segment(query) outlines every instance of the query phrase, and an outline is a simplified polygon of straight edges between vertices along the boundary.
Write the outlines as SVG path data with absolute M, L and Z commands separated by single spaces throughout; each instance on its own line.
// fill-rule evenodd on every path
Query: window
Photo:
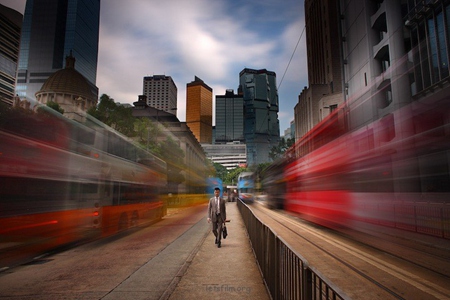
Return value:
M 331 113 L 335 110 L 336 110 L 338 105 L 336 104 L 331 105 L 329 106 L 330 112 Z

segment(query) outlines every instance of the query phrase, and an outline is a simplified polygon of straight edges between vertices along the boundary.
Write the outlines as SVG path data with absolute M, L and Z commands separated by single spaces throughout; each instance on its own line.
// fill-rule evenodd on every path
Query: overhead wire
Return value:
M 296 51 L 300 41 L 304 33 L 306 26 L 307 25 L 305 25 L 300 35 L 296 45 L 291 56 L 289 61 L 287 65 L 284 73 L 279 84 L 277 89 L 279 90 L 280 87 L 283 81 L 289 67 Z
M 291 56 L 285 70 L 280 82 L 277 88 L 278 91 L 280 87 L 286 74 L 289 67 L 291 63 L 297 49 L 303 35 L 306 27 L 306 25 L 305 25 L 300 35 L 295 47 Z M 260 131 L 262 127 L 262 125 L 265 123 L 262 123 L 261 126 Z M 268 114 L 266 117 L 267 120 L 268 116 Z

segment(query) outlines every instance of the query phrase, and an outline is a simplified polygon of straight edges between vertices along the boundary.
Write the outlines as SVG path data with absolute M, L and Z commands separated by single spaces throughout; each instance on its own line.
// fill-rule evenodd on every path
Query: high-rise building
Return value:
M 212 144 L 212 88 L 205 84 L 203 80 L 195 76 L 195 80 L 187 84 L 186 95 L 186 124 L 200 143 Z
M 239 89 L 242 90 L 244 105 L 244 137 L 247 148 L 247 161 L 250 166 L 271 161 L 269 157 L 270 148 L 279 144 L 280 139 L 280 133 L 278 115 L 279 108 L 278 101 L 278 95 L 276 83 L 276 73 L 265 69 L 256 70 L 245 68 L 240 73 L 240 85 Z
M 431 50 L 434 45 L 436 51 L 444 55 L 435 55 L 443 58 L 444 69 L 447 73 L 435 83 L 437 83 L 448 77 L 448 52 L 440 46 L 446 45 L 446 38 L 442 38 L 442 43 L 435 44 L 432 38 L 423 38 L 421 30 L 428 30 L 431 35 L 435 34 L 435 21 L 440 27 L 437 32 L 445 33 L 446 26 L 439 20 L 434 20 L 435 16 L 439 19 L 439 14 L 435 15 L 430 8 L 429 15 L 425 20 L 422 13 L 417 13 L 412 0 L 409 5 L 399 0 L 386 0 L 381 3 L 361 3 L 357 1 L 351 1 L 340 7 L 340 13 L 342 20 L 342 35 L 344 39 L 342 46 L 343 58 L 346 63 L 344 68 L 345 90 L 344 94 L 349 113 L 349 128 L 355 129 L 386 116 L 386 122 L 395 121 L 390 115 L 400 107 L 411 102 L 414 90 L 419 86 L 415 83 L 422 82 L 415 75 L 425 76 L 432 65 L 425 65 L 434 57 L 424 53 L 419 48 L 425 47 Z M 411 10 L 409 15 L 411 19 L 418 20 L 414 26 L 405 26 L 406 8 Z M 436 5 L 436 12 L 443 16 L 443 12 L 450 7 L 448 3 L 446 8 L 442 6 L 443 1 L 434 1 L 442 3 Z M 413 75 L 413 65 L 418 65 L 421 71 Z M 412 48 L 411 42 L 416 43 L 414 51 L 407 52 Z M 429 23 L 432 27 L 426 28 L 424 23 Z M 416 57 L 420 53 L 423 57 Z M 371 22 L 365 23 L 369 18 Z M 424 22 L 419 26 L 420 21 Z M 441 65 L 436 62 L 436 66 Z M 430 75 L 427 80 L 431 79 Z M 425 43 L 429 42 L 429 46 Z
M 88 81 L 93 93 L 98 97 L 98 89 L 96 85 L 98 53 L 100 0 L 27 0 L 23 23 L 19 59 L 18 76 L 16 90 L 19 97 L 35 101 L 35 94 L 41 87 L 48 77 L 65 66 L 65 57 L 72 52 L 77 61 L 76 68 Z
M 334 0 L 305 0 L 304 6 L 305 10 L 306 36 L 309 87 L 304 88 L 299 97 L 298 103 L 294 109 L 295 115 L 295 139 L 299 139 L 338 107 L 342 103 L 344 98 L 342 94 L 343 88 L 342 72 L 343 64 L 341 48 L 341 36 L 339 22 L 340 19 L 338 2 Z
M 15 86 L 19 53 L 20 36 L 23 16 L 18 12 L 5 6 L 0 4 L 0 101 L 12 105 L 15 94 Z
M 216 95 L 215 120 L 215 144 L 221 144 L 238 141 L 243 142 L 244 140 L 244 112 L 243 95 L 235 94 L 232 89 L 227 89 L 225 95 Z
M 143 93 L 147 98 L 147 105 L 176 115 L 177 105 L 177 88 L 171 76 L 159 75 L 155 75 L 153 76 L 148 76 L 144 77 L 143 82 Z
M 378 14 L 384 11 L 390 11 L 389 18 L 386 23 L 376 22 L 373 27 L 379 32 L 383 32 L 383 26 L 388 26 L 391 31 L 395 30 L 394 24 L 398 26 L 402 24 L 408 29 L 408 33 L 403 36 L 401 30 L 391 33 L 386 40 L 379 41 L 377 49 L 376 57 L 381 65 L 379 70 L 378 79 L 385 78 L 384 83 L 388 80 L 393 82 L 399 77 L 398 73 L 406 69 L 403 69 L 393 72 L 390 78 L 382 77 L 386 73 L 386 69 L 394 67 L 404 59 L 402 51 L 407 52 L 408 60 L 408 65 L 403 67 L 408 69 L 410 81 L 410 91 L 413 97 L 420 98 L 431 93 L 439 93 L 443 87 L 447 89 L 450 76 L 450 49 L 449 45 L 450 29 L 450 3 L 444 0 L 424 1 L 408 1 L 406 17 L 404 16 L 405 4 L 387 0 L 378 10 Z M 401 85 L 397 92 L 392 91 L 391 99 L 395 101 L 395 97 L 402 95 Z M 390 52 L 395 51 L 395 59 L 390 58 L 385 52 L 387 46 Z M 397 44 L 401 38 L 411 43 L 403 46 Z M 392 19 L 400 17 L 401 12 L 403 19 Z M 383 102 L 390 101 L 389 97 Z M 410 65 L 414 64 L 413 70 Z M 386 59 L 390 59 L 389 64 Z
M 328 89 L 327 94 L 330 94 L 342 91 L 342 72 L 341 53 L 338 49 L 340 44 L 339 24 L 338 3 L 334 0 L 305 0 L 304 4 L 305 8 L 306 35 L 308 71 L 308 81 L 310 85 L 315 84 L 322 84 L 327 85 Z

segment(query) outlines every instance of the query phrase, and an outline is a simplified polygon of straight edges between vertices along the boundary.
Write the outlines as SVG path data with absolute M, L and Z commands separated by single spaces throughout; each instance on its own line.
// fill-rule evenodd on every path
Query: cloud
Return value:
M 276 40 L 264 39 L 247 27 L 245 22 L 219 12 L 226 11 L 225 2 L 199 0 L 193 1 L 129 1 L 126 5 L 116 0 L 104 5 L 101 20 L 98 84 L 101 93 L 106 93 L 119 102 L 134 102 L 142 89 L 142 78 L 147 75 L 162 74 L 172 76 L 178 88 L 179 119 L 184 119 L 183 106 L 185 99 L 185 85 L 197 76 L 203 79 L 210 87 L 229 84 L 228 88 L 236 89 L 239 80 L 238 73 L 251 61 L 253 65 L 264 67 L 268 61 L 267 55 L 276 49 Z
M 293 117 L 293 111 L 298 95 L 307 83 L 305 37 L 304 35 L 281 83 L 281 80 L 304 25 L 303 1 L 293 0 L 249 0 L 245 1 L 231 0 L 172 0 L 168 1 L 148 0 L 109 0 L 101 2 L 100 34 L 97 79 L 100 94 L 105 93 L 120 103 L 131 103 L 137 101 L 138 94 L 142 94 L 143 76 L 163 74 L 172 77 L 178 88 L 178 108 L 177 115 L 180 120 L 185 120 L 186 84 L 194 80 L 194 76 L 198 76 L 213 89 L 213 95 L 223 95 L 228 88 L 237 89 L 239 82 L 239 73 L 243 68 L 266 69 L 276 72 L 279 88 L 280 110 L 280 131 L 283 132 Z M 25 0 L 1 0 L 8 6 L 14 5 L 24 8 Z

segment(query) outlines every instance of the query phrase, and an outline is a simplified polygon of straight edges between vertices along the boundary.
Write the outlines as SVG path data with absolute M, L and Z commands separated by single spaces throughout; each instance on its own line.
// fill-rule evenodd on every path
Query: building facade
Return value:
M 180 122 L 174 114 L 148 106 L 146 96 L 140 94 L 137 101 L 133 103 L 132 111 L 132 115 L 137 118 L 147 118 L 157 123 L 160 130 L 161 135 L 156 137 L 157 141 L 162 142 L 169 138 L 175 141 L 184 153 L 182 173 L 184 177 L 184 181 L 180 184 L 169 181 L 168 186 L 169 192 L 174 194 L 181 193 L 204 193 L 205 189 L 205 180 L 212 171 L 208 160 L 202 147 L 185 122 Z M 165 153 L 171 155 L 170 153 Z
M 227 89 L 225 95 L 216 95 L 215 120 L 215 144 L 224 144 L 235 141 L 244 142 L 244 110 L 243 95 L 235 94 L 232 89 Z
M 207 158 L 210 159 L 213 163 L 217 163 L 222 165 L 229 170 L 231 170 L 240 167 L 247 167 L 246 150 L 246 146 L 244 143 L 234 142 L 223 144 L 202 144 L 202 147 L 206 153 Z
M 12 105 L 15 94 L 15 88 L 18 62 L 21 30 L 23 15 L 16 11 L 0 4 L 0 101 L 9 105 Z
M 409 84 L 411 93 L 413 97 L 424 96 L 428 93 L 433 92 L 438 92 L 443 88 L 447 88 L 450 74 L 449 68 L 450 52 L 449 48 L 450 28 L 450 5 L 449 1 L 440 0 L 426 1 L 408 1 L 407 14 L 403 18 L 404 24 L 411 36 L 402 36 L 397 31 L 388 42 L 390 49 L 395 42 L 395 38 L 402 38 L 410 42 L 408 48 L 396 50 L 401 54 L 403 49 L 408 54 L 408 63 L 412 62 L 414 66 L 413 70 L 408 69 L 410 80 Z M 401 8 L 398 3 L 391 3 L 391 1 L 384 1 L 387 2 L 376 11 L 380 14 L 395 5 L 394 16 L 399 15 Z M 381 40 L 380 47 L 384 45 Z M 394 78 L 397 76 L 393 73 Z
M 96 85 L 98 53 L 100 0 L 27 0 L 23 23 L 19 59 L 18 75 L 16 92 L 21 99 L 25 98 L 31 101 L 35 99 L 35 93 L 40 89 L 47 78 L 57 71 L 64 68 L 65 58 L 71 51 L 77 59 L 77 69 L 89 82 L 92 91 L 98 98 L 98 89 Z
M 239 88 L 242 92 L 244 104 L 244 137 L 247 148 L 247 161 L 250 166 L 271 161 L 268 155 L 272 147 L 278 145 L 280 138 L 280 133 L 278 115 L 279 108 L 278 101 L 278 95 L 276 83 L 276 73 L 263 69 L 257 70 L 245 68 L 240 73 L 240 86 Z
M 359 137 L 361 146 L 371 149 L 383 149 L 382 157 L 394 177 L 402 179 L 393 181 L 391 189 L 397 192 L 421 191 L 423 196 L 436 191 L 448 191 L 448 168 L 449 164 L 448 147 L 437 142 L 434 147 L 420 149 L 420 143 L 448 136 L 448 125 L 450 98 L 450 71 L 449 67 L 450 51 L 448 39 L 450 35 L 450 2 L 442 0 L 428 1 L 413 0 L 409 1 L 394 0 L 374 1 L 355 1 L 340 1 L 340 10 L 343 40 L 343 57 L 346 62 L 344 68 L 346 124 L 350 133 L 375 124 L 382 124 L 383 131 L 372 131 L 368 137 Z M 415 153 L 414 159 L 405 161 L 404 152 L 397 150 L 408 147 Z M 385 144 L 396 145 L 390 148 Z
M 342 34 L 344 38 L 342 45 L 343 57 L 346 62 L 344 66 L 345 94 L 346 104 L 350 113 L 348 126 L 352 129 L 356 129 L 385 116 L 411 101 L 413 93 L 417 93 L 418 82 L 412 72 L 408 73 L 408 63 L 415 64 L 408 59 L 414 59 L 411 43 L 418 43 L 420 39 L 418 27 L 410 31 L 405 25 L 406 2 L 398 0 L 387 0 L 383 1 L 341 1 L 342 27 Z M 427 28 L 428 18 L 422 18 L 422 31 L 434 32 L 435 28 Z M 423 45 L 429 44 L 432 48 L 434 43 L 430 43 L 429 37 L 423 37 Z M 422 69 L 429 70 L 432 64 L 424 65 L 419 64 Z M 426 55 L 425 62 L 430 62 L 431 54 L 421 52 Z M 429 86 L 431 86 L 431 76 L 426 76 Z M 420 73 L 420 79 L 424 78 L 422 75 L 431 73 Z M 431 22 L 435 22 L 431 13 Z M 420 4 L 424 1 L 414 1 Z M 418 61 L 425 59 L 417 57 Z M 444 57 L 448 59 L 448 52 Z M 441 9 L 443 1 L 434 1 L 441 2 Z M 414 7 L 410 8 L 414 11 Z
M 205 84 L 203 80 L 195 76 L 195 80 L 187 84 L 186 93 L 186 124 L 200 143 L 204 143 L 211 144 L 212 142 L 212 88 Z
M 305 0 L 304 6 L 305 10 L 306 36 L 308 71 L 308 80 L 309 86 L 304 88 L 299 96 L 298 103 L 294 108 L 295 124 L 295 140 L 299 139 L 343 103 L 344 98 L 342 93 L 343 89 L 342 69 L 343 65 L 342 53 L 339 49 L 341 44 L 341 36 L 339 24 L 340 17 L 339 13 L 339 6 L 337 2 L 333 0 Z
M 176 114 L 177 106 L 177 88 L 171 76 L 159 75 L 152 76 L 147 76 L 143 78 L 143 93 L 147 98 L 147 104 L 152 107 L 161 110 L 174 114 Z
M 65 68 L 55 72 L 45 81 L 41 88 L 36 94 L 36 101 L 46 106 L 50 102 L 57 103 L 64 111 L 64 116 L 71 119 L 78 120 L 84 119 L 87 111 L 97 105 L 98 100 L 96 95 L 92 91 L 88 81 L 83 75 L 75 69 L 75 59 L 72 55 L 66 56 L 66 64 Z

